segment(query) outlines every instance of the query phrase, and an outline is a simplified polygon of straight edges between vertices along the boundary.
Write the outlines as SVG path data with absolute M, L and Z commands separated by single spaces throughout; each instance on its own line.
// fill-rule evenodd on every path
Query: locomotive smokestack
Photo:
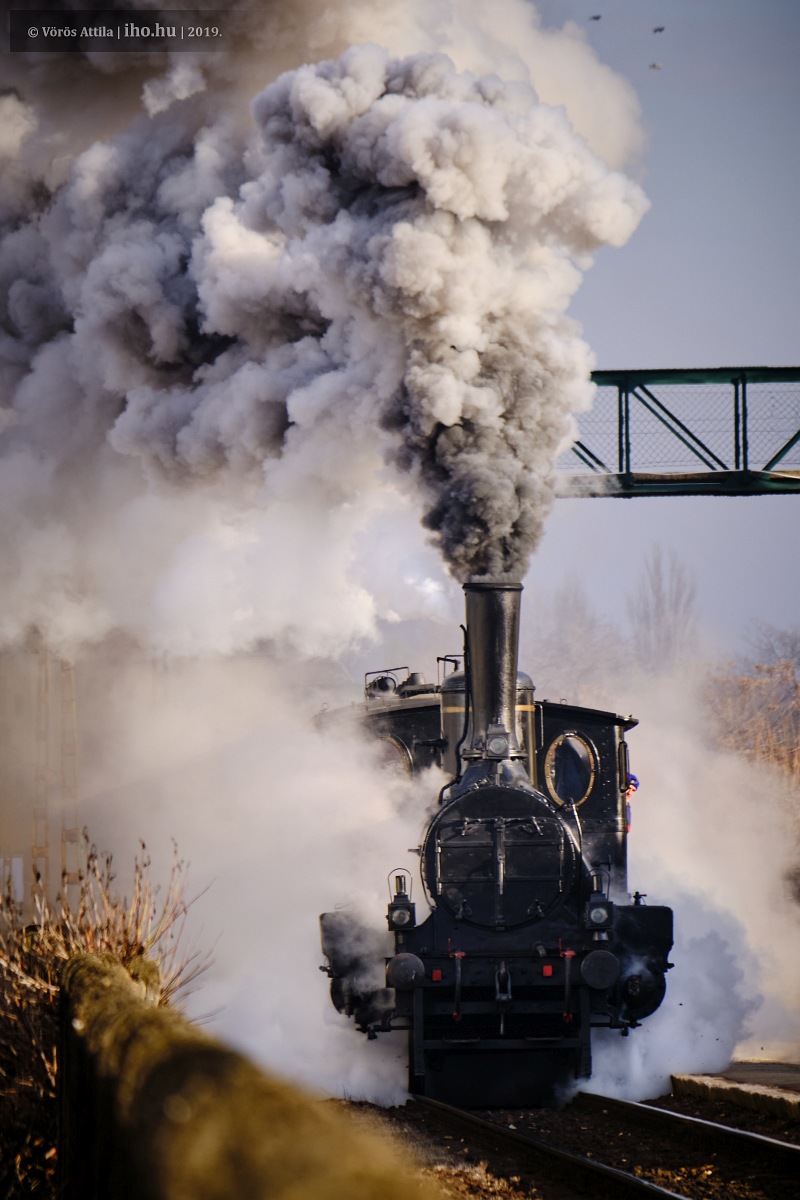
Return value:
M 470 700 L 470 728 L 462 758 L 467 759 L 487 759 L 496 761 L 525 757 L 516 735 L 516 700 L 521 584 L 488 580 L 465 584 Z

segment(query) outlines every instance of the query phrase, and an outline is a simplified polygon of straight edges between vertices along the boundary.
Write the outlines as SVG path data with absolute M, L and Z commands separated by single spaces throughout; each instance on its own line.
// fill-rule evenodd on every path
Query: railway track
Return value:
M 576 1097 L 572 1104 L 577 1110 L 608 1116 L 620 1123 L 624 1123 L 629 1130 L 655 1131 L 669 1139 L 672 1145 L 691 1143 L 701 1146 L 705 1151 L 748 1158 L 760 1156 L 768 1157 L 773 1171 L 789 1179 L 800 1180 L 800 1145 L 790 1143 L 703 1119 L 667 1111 L 650 1105 L 625 1101 L 585 1093 Z
M 593 1200 L 625 1200 L 635 1197 L 705 1200 L 718 1197 L 728 1200 L 788 1200 L 797 1196 L 797 1180 L 800 1176 L 800 1147 L 651 1107 L 592 1096 L 581 1096 L 569 1108 L 588 1122 L 607 1128 L 607 1153 L 597 1153 L 598 1129 L 593 1127 L 590 1152 L 583 1152 L 551 1131 L 546 1140 L 525 1128 L 508 1128 L 508 1114 L 497 1114 L 490 1119 L 421 1097 L 405 1107 L 424 1113 L 428 1134 L 438 1127 L 443 1138 L 452 1138 L 456 1131 L 469 1145 L 473 1155 L 499 1165 L 500 1174 L 531 1179 L 541 1197 L 591 1196 Z
M 414 1102 L 440 1119 L 443 1128 L 458 1128 L 468 1131 L 472 1144 L 480 1150 L 491 1148 L 494 1157 L 509 1160 L 519 1165 L 521 1171 L 533 1173 L 543 1196 L 551 1195 L 547 1185 L 562 1184 L 574 1189 L 576 1195 L 589 1195 L 598 1200 L 628 1200 L 633 1197 L 669 1200 L 684 1200 L 679 1194 L 608 1165 L 546 1142 L 532 1136 L 443 1103 L 418 1096 Z

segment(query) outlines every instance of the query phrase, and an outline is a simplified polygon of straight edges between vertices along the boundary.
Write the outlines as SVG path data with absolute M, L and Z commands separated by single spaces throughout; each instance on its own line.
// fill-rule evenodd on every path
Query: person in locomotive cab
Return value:
M 633 774 L 629 774 L 627 779 L 626 800 L 626 818 L 627 832 L 630 832 L 632 811 L 631 810 L 631 801 L 639 787 L 639 779 Z

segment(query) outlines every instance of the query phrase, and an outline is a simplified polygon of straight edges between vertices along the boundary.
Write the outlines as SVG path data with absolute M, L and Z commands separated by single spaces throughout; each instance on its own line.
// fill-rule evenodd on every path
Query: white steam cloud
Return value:
M 105 647 L 85 665 L 85 726 L 93 732 L 97 748 L 84 771 L 83 817 L 100 845 L 114 845 L 118 888 L 130 888 L 129 869 L 139 837 L 145 839 L 155 878 L 166 878 L 171 838 L 188 864 L 188 895 L 197 897 L 191 907 L 182 951 L 210 952 L 213 961 L 186 1002 L 188 1014 L 202 1021 L 210 1016 L 213 1031 L 270 1069 L 326 1093 L 400 1104 L 406 1096 L 406 1039 L 401 1033 L 368 1043 L 329 1002 L 329 981 L 320 971 L 319 913 L 345 907 L 381 940 L 389 941 L 385 918 L 391 868 L 406 867 L 415 879 L 413 899 L 424 906 L 417 881 L 418 859 L 406 849 L 418 844 L 425 816 L 443 781 L 438 772 L 414 781 L 381 769 L 379 749 L 345 721 L 323 734 L 309 721 L 310 697 L 334 692 L 332 676 L 287 683 L 286 672 L 258 656 L 229 660 L 225 665 L 187 660 L 161 672 Z
M 589 406 L 591 355 L 565 310 L 596 248 L 625 242 L 647 206 L 641 190 L 615 169 L 638 145 L 633 92 L 595 59 L 578 29 L 545 30 L 527 2 L 503 0 L 488 15 L 475 3 L 350 4 L 343 13 L 313 5 L 233 5 L 227 53 L 192 56 L 7 57 L 9 89 L 1 96 L 3 179 L 0 195 L 0 493 L 13 518 L 0 533 L 4 599 L 0 638 L 11 643 L 33 623 L 65 651 L 122 627 L 148 647 L 171 654 L 230 653 L 269 639 L 287 640 L 307 653 L 334 653 L 373 631 L 382 611 L 357 558 L 359 537 L 398 507 L 415 506 L 456 579 L 484 572 L 522 574 L 553 496 L 552 463 L 573 433 L 571 414 Z M 310 560 L 326 603 L 296 602 Z
M 646 903 L 667 905 L 674 910 L 675 940 L 665 999 L 658 1011 L 627 1037 L 595 1030 L 593 1041 L 593 1077 L 587 1089 L 636 1101 L 667 1094 L 672 1073 L 712 1073 L 723 1070 L 734 1057 L 800 1061 L 800 985 L 794 963 L 800 930 L 800 911 L 786 881 L 799 862 L 797 795 L 779 771 L 719 748 L 703 692 L 706 668 L 700 643 L 670 666 L 650 655 L 644 668 L 635 663 L 635 647 L 612 622 L 595 612 L 577 580 L 554 596 L 526 594 L 530 608 L 523 623 L 522 666 L 535 674 L 538 694 L 623 713 L 633 712 L 641 723 L 627 735 L 632 765 L 641 783 L 632 803 L 632 827 L 628 842 L 630 891 L 646 892 Z

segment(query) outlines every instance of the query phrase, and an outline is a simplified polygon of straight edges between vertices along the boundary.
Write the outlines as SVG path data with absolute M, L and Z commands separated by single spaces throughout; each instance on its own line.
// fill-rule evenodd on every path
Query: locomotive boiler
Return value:
M 604 1026 L 626 1035 L 661 1005 L 672 940 L 672 910 L 644 903 L 643 894 L 628 895 L 625 798 L 629 769 L 626 733 L 638 722 L 608 712 L 535 699 L 532 680 L 517 668 L 521 584 L 484 580 L 466 583 L 466 623 L 463 667 L 452 657 L 439 661 L 456 668 L 435 685 L 395 668 L 366 677 L 365 721 L 393 759 L 408 772 L 439 763 L 450 776 L 418 847 L 424 903 L 413 902 L 410 871 L 395 870 L 387 917 L 394 952 L 383 953 L 374 933 L 359 926 L 344 910 L 321 915 L 321 939 L 333 1002 L 369 1039 L 398 1030 L 408 1031 L 408 1090 L 467 1107 L 518 1106 L 552 1102 L 567 1081 L 591 1075 L 591 1030 Z

